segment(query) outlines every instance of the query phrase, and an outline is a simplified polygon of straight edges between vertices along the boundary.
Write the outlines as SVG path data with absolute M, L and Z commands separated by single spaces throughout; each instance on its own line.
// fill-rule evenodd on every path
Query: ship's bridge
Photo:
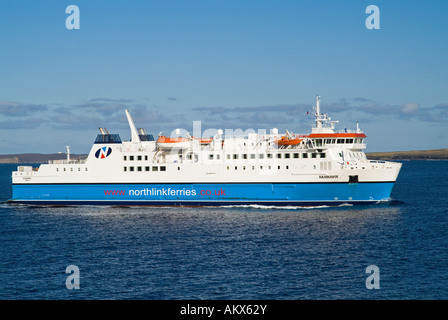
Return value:
M 357 124 L 356 131 L 344 129 L 344 131 L 336 132 L 335 129 L 335 125 L 339 121 L 332 121 L 328 115 L 320 112 L 320 97 L 317 95 L 315 118 L 315 125 L 312 129 L 311 134 L 306 138 L 314 148 L 340 146 L 351 149 L 365 149 L 366 147 L 364 142 L 366 135 L 362 132 Z
M 352 149 L 365 149 L 366 147 L 364 140 L 367 136 L 363 133 L 353 132 L 344 132 L 342 133 L 333 133 L 329 134 L 317 133 L 313 133 L 308 136 L 308 138 L 313 146 L 316 148 L 323 147 L 327 147 L 341 146 Z

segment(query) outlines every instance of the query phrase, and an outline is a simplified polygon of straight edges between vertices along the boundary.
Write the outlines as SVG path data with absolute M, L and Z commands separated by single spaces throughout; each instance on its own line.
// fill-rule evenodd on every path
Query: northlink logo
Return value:
M 111 154 L 112 150 L 110 147 L 103 147 L 99 149 L 98 149 L 95 154 L 95 157 L 99 159 L 103 159 L 107 157 Z

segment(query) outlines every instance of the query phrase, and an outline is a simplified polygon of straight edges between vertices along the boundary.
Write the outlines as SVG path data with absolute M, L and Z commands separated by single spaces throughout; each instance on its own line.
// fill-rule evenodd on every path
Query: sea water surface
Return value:
M 90 206 L 68 207 L 47 207 L 12 205 L 5 202 L 11 197 L 11 173 L 18 165 L 0 164 L 0 299 L 109 299 L 188 300 L 192 299 L 223 300 L 229 299 L 282 300 L 311 299 L 448 299 L 448 161 L 405 161 L 393 191 L 391 203 L 363 206 L 300 208 L 241 207 L 189 208 L 108 207 Z M 79 289 L 68 289 L 66 267 L 75 265 L 79 270 Z M 373 274 L 365 270 L 372 265 L 378 268 L 376 281 L 367 278 Z M 366 283 L 375 283 L 379 288 L 368 289 Z

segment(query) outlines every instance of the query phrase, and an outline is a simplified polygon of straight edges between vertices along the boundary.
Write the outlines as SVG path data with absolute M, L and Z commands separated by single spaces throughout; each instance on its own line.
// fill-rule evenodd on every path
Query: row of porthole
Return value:
M 231 158 L 235 160 L 238 159 L 256 159 L 256 154 L 250 154 L 248 158 L 248 154 L 232 154 L 234 155 L 227 154 L 227 159 L 231 160 Z M 282 159 L 280 158 L 288 159 L 292 158 L 296 159 L 300 158 L 300 153 L 277 153 L 276 156 L 277 159 Z M 326 158 L 326 154 L 324 153 L 311 153 L 309 157 L 307 153 L 301 153 L 301 158 L 314 158 L 318 158 L 318 155 L 320 155 L 319 158 Z M 273 159 L 273 154 L 269 153 L 265 155 L 267 159 Z M 260 159 L 264 159 L 265 154 L 258 154 L 258 158 Z M 212 160 L 213 158 L 213 154 L 209 154 L 209 159 Z
M 75 171 L 73 169 L 75 168 L 71 167 L 70 170 L 71 172 Z M 65 168 L 62 168 L 64 172 L 68 170 L 65 170 L 68 168 L 63 167 Z M 81 168 L 80 167 L 77 168 L 78 170 L 79 173 L 81 170 Z M 89 168 L 85 167 L 85 171 L 88 171 L 88 169 Z M 56 168 L 56 171 L 59 172 L 59 168 Z
M 123 167 L 123 171 L 126 172 L 145 172 L 154 171 L 152 172 L 162 171 L 162 172 L 166 171 L 166 166 L 141 166 L 133 167 L 135 166 L 132 166 L 128 167 Z
M 301 157 L 299 153 L 277 153 L 276 156 L 277 160 L 282 158 L 286 159 L 295 158 L 293 159 L 303 158 L 318 158 L 318 155 L 320 155 L 319 158 L 326 158 L 326 153 L 311 153 L 310 156 L 306 153 L 301 153 L 302 155 Z M 255 154 L 226 154 L 227 159 L 256 159 L 257 155 Z M 141 155 L 135 156 L 123 156 L 123 161 L 148 161 L 148 155 L 143 156 Z M 266 154 L 258 154 L 258 160 L 259 159 L 264 159 L 266 155 L 266 159 L 273 159 L 275 154 L 270 153 Z M 215 156 L 214 154 L 209 154 L 208 157 L 209 160 L 214 160 Z M 192 160 L 191 153 L 185 158 L 188 160 Z M 220 160 L 220 156 L 218 153 L 215 158 Z
M 265 169 L 272 170 L 272 166 L 266 166 L 268 167 L 260 166 L 259 167 L 260 171 L 261 170 Z M 246 166 L 242 165 L 244 166 L 239 166 L 243 169 L 241 170 L 246 170 Z M 255 170 L 255 166 L 250 166 L 251 170 Z M 234 170 L 238 170 L 238 166 L 234 166 Z M 289 170 L 289 166 L 287 166 L 289 165 L 285 166 L 285 169 Z M 282 169 L 281 168 L 281 166 L 277 166 L 278 170 Z M 227 166 L 227 170 L 230 170 L 230 167 L 232 166 Z

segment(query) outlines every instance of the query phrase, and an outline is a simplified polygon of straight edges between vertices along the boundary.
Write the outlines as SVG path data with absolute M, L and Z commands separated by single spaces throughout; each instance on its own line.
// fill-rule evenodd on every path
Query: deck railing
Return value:
M 84 159 L 68 160 L 64 159 L 62 160 L 50 160 L 49 159 L 48 164 L 83 164 L 87 161 Z

